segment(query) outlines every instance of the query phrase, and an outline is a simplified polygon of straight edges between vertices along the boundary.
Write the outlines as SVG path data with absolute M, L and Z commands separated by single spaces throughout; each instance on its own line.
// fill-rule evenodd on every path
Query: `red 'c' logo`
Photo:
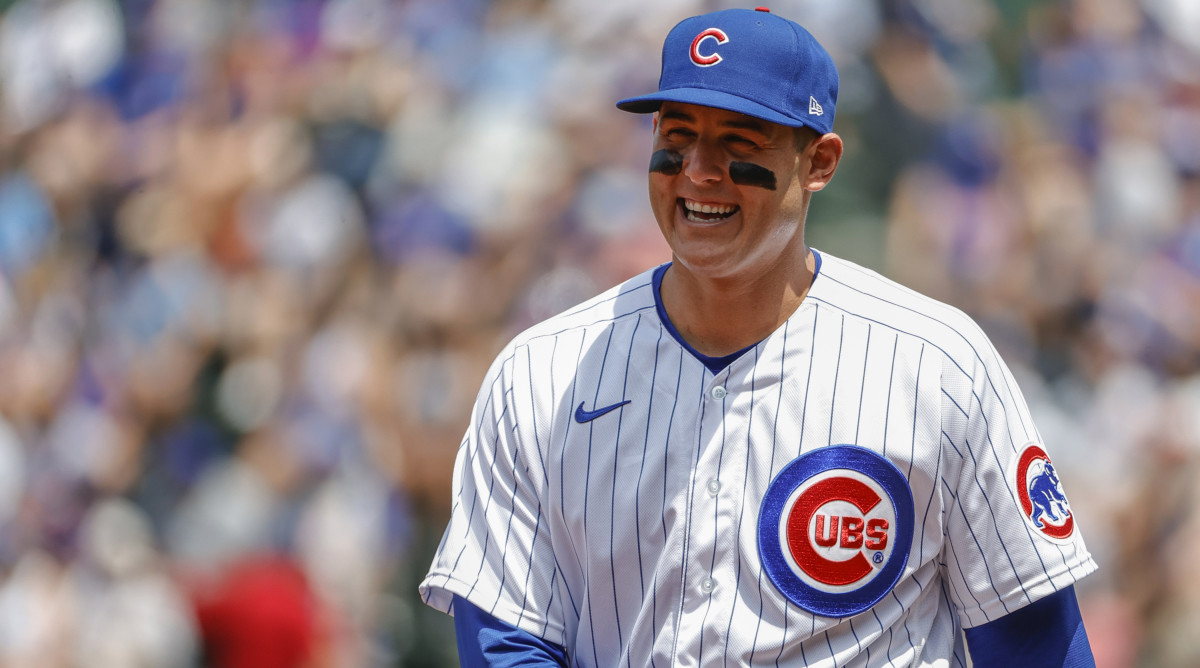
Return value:
M 697 65 L 703 67 L 708 67 L 721 62 L 722 58 L 718 53 L 714 52 L 706 56 L 700 54 L 700 46 L 702 42 L 708 39 L 714 39 L 719 46 L 730 42 L 728 35 L 718 28 L 710 28 L 703 31 L 695 37 L 690 48 L 690 56 L 692 61 Z

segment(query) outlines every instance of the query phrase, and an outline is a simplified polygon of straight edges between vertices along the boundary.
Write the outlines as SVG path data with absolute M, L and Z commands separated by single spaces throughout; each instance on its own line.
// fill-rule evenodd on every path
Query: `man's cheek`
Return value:
M 683 161 L 683 157 L 680 153 L 666 149 L 660 149 L 654 153 L 651 157 L 649 168 L 649 173 L 659 173 L 667 175 L 677 175 L 682 171 Z
M 762 188 L 773 191 L 777 189 L 777 181 L 775 173 L 768 168 L 752 163 L 735 161 L 730 164 L 729 171 L 731 181 L 738 185 Z

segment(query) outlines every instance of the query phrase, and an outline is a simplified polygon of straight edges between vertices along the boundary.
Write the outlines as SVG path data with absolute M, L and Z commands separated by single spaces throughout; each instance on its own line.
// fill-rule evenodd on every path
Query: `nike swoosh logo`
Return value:
M 600 417 L 625 405 L 631 403 L 631 399 L 621 402 L 597 409 L 593 411 L 585 411 L 583 401 L 577 408 L 574 415 L 575 419 L 578 423 L 585 423 Z

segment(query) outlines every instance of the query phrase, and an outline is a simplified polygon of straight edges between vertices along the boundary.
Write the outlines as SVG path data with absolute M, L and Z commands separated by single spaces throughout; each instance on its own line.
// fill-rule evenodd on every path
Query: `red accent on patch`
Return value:
M 1051 463 L 1048 454 L 1039 446 L 1031 444 L 1022 452 L 1017 467 L 1017 488 L 1019 500 L 1025 516 L 1037 530 L 1049 537 L 1057 539 L 1065 539 L 1072 535 L 1074 527 L 1074 517 L 1068 510 L 1064 522 L 1060 525 L 1049 523 L 1045 514 L 1039 508 L 1039 514 L 1043 526 L 1037 527 L 1038 518 L 1034 518 L 1034 506 L 1030 491 L 1031 481 L 1028 477 L 1029 468 L 1037 460 L 1042 460 L 1047 464 Z
M 867 537 L 865 547 L 872 550 L 883 550 L 887 547 L 889 522 L 885 519 L 879 518 L 868 520 L 866 533 Z
M 760 6 L 755 8 L 755 11 L 770 13 L 770 9 L 769 8 L 764 6 Z
M 843 547 L 857 548 L 863 545 L 863 520 L 859 518 L 845 518 L 839 535 L 837 518 L 830 518 L 827 534 L 824 525 L 823 516 L 818 516 L 817 536 L 809 536 L 809 528 L 816 512 L 820 507 L 832 501 L 842 501 L 852 504 L 865 515 L 881 501 L 881 497 L 867 485 L 851 478 L 839 477 L 819 481 L 807 489 L 796 501 L 788 515 L 786 533 L 789 550 L 797 565 L 813 579 L 826 585 L 837 586 L 852 584 L 871 574 L 873 570 L 869 560 L 860 552 L 843 561 L 829 560 L 817 552 L 813 545 L 814 538 L 821 545 L 831 544 L 834 537 L 840 538 Z M 886 545 L 886 536 L 882 539 Z
M 831 547 L 837 544 L 838 536 L 838 530 L 840 518 L 835 516 L 829 518 L 829 529 L 827 534 L 825 530 L 826 516 L 819 514 L 816 517 L 814 539 L 817 545 L 823 547 Z
M 690 50 L 690 56 L 692 61 L 697 65 L 705 67 L 714 65 L 722 60 L 721 56 L 715 52 L 707 56 L 700 55 L 699 48 L 700 44 L 705 40 L 710 38 L 715 39 L 718 45 L 721 45 L 729 42 L 729 38 L 723 31 L 718 28 L 708 28 L 696 36 L 691 45 Z

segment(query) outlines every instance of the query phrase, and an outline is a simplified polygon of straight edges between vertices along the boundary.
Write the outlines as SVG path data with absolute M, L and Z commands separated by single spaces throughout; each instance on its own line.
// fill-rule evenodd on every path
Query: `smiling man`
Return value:
M 761 9 L 720 11 L 683 20 L 665 38 L 659 91 L 617 103 L 622 110 L 655 114 L 648 180 L 651 207 L 673 259 L 521 334 L 499 355 L 485 379 L 457 458 L 452 519 L 421 591 L 427 603 L 454 614 L 464 666 L 658 666 L 929 666 L 974 665 L 1093 666 L 1072 584 L 1095 569 L 1047 452 L 1010 373 L 980 329 L 960 311 L 915 293 L 863 268 L 806 246 L 804 231 L 809 202 L 834 176 L 844 148 L 833 128 L 839 78 L 830 56 L 801 26 Z

